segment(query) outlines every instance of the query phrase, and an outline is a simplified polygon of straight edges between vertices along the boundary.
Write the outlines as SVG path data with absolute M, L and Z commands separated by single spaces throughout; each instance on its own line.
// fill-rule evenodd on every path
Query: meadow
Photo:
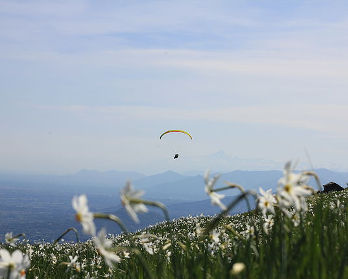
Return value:
M 121 194 L 121 200 L 130 215 L 136 223 L 150 206 L 159 207 L 164 213 L 165 221 L 133 233 L 128 233 L 126 228 L 117 216 L 89 211 L 87 197 L 83 195 L 74 197 L 72 204 L 76 212 L 76 218 L 81 224 L 86 234 L 92 237 L 86 242 L 64 242 L 64 234 L 53 243 L 44 242 L 31 243 L 20 235 L 15 236 L 8 234 L 5 243 L 1 243 L 0 258 L 0 278 L 187 278 L 328 278 L 348 278 L 348 190 L 328 193 L 319 193 L 307 185 L 308 179 L 316 174 L 308 172 L 294 172 L 289 162 L 284 168 L 284 176 L 279 179 L 277 193 L 260 189 L 258 193 L 244 190 L 242 186 L 230 183 L 220 188 L 214 188 L 219 176 L 210 177 L 208 172 L 205 176 L 205 190 L 213 205 L 221 207 L 221 213 L 214 216 L 191 216 L 174 220 L 170 219 L 168 211 L 163 204 L 142 199 L 143 191 L 135 190 L 128 182 Z M 228 212 L 249 195 L 257 200 L 257 208 L 246 213 L 229 216 Z M 124 232 L 118 235 L 111 235 L 101 228 L 96 228 L 94 220 L 99 218 L 106 219 L 121 227 Z M 241 194 L 227 206 L 223 202 L 223 191 L 233 189 Z M 65 233 L 74 234 L 76 229 L 72 228 Z

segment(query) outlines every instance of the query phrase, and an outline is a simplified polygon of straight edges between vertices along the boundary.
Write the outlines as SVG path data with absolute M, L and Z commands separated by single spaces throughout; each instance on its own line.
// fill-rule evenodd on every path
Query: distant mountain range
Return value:
M 219 212 L 219 208 L 211 205 L 209 200 L 204 190 L 204 183 L 203 174 L 197 175 L 185 175 L 170 171 L 148 176 L 135 172 L 110 171 L 102 172 L 91 170 L 82 170 L 75 174 L 67 175 L 17 175 L 0 173 L 0 241 L 6 232 L 26 233 L 31 240 L 38 240 L 43 239 L 52 240 L 68 227 L 74 226 L 81 228 L 73 218 L 74 214 L 71 204 L 72 196 L 84 193 L 87 194 L 90 209 L 95 212 L 109 212 L 115 214 L 121 218 L 132 231 L 163 220 L 163 214 L 157 209 L 151 209 L 151 212 L 140 216 L 141 222 L 138 226 L 130 219 L 120 204 L 119 192 L 127 180 L 131 180 L 135 188 L 145 190 L 145 199 L 160 201 L 166 205 L 172 218 L 190 215 L 209 214 L 215 214 Z M 254 171 L 236 170 L 222 174 L 216 186 L 223 186 L 226 181 L 239 184 L 248 189 L 258 190 L 259 187 L 276 189 L 278 180 L 282 175 L 282 171 L 277 170 L 263 171 Z M 348 173 L 332 171 L 327 169 L 315 169 L 323 184 L 333 181 L 344 187 L 348 181 Z M 120 232 L 115 225 L 108 222 L 98 221 L 99 226 L 105 226 L 113 232 Z M 232 197 L 239 194 L 237 190 L 223 192 L 228 196 L 222 201 L 227 204 Z M 233 212 L 241 212 L 247 209 L 245 205 L 241 204 Z M 312 178 L 311 184 L 315 187 L 315 182 Z M 72 239 L 72 236 L 67 236 L 67 239 Z
M 10 185 L 16 188 L 30 184 L 30 188 L 38 190 L 47 190 L 51 191 L 52 189 L 73 192 L 80 191 L 95 192 L 99 193 L 104 189 L 115 189 L 118 191 L 125 185 L 126 181 L 130 180 L 134 186 L 142 189 L 157 196 L 161 193 L 168 198 L 168 193 L 171 195 L 187 190 L 191 200 L 192 199 L 189 193 L 194 189 L 201 191 L 203 183 L 203 173 L 196 175 L 185 175 L 172 171 L 168 171 L 161 173 L 147 176 L 137 172 L 112 170 L 103 172 L 94 170 L 82 170 L 74 174 L 64 175 L 32 175 L 0 173 L 0 183 Z M 253 171 L 243 170 L 233 170 L 235 171 L 221 173 L 220 178 L 217 185 L 223 186 L 226 181 L 239 184 L 248 189 L 257 189 L 259 187 L 276 189 L 278 179 L 282 176 L 282 171 L 276 170 Z M 321 168 L 314 170 L 319 176 L 323 184 L 333 181 L 341 185 L 345 186 L 348 181 L 348 172 L 339 172 Z
M 87 170 L 85 169 L 73 174 L 61 175 L 39 175 L 17 174 L 0 173 L 0 181 L 14 182 L 25 183 L 37 183 L 37 186 L 46 185 L 49 187 L 53 185 L 72 185 L 76 187 L 82 186 L 87 188 L 91 186 L 95 187 L 100 186 L 118 187 L 123 184 L 128 180 L 134 180 L 146 177 L 145 175 L 137 172 L 123 171 L 112 170 L 103 172 L 94 170 Z

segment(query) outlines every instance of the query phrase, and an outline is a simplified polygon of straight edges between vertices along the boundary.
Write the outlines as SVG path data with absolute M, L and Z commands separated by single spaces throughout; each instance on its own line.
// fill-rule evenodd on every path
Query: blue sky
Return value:
M 244 168 L 257 169 L 280 168 L 288 160 L 298 160 L 305 169 L 310 167 L 307 152 L 314 166 L 348 170 L 348 125 L 348 5 L 346 1 L 32 1 L 0 1 L 0 171 L 48 173 L 69 173 L 85 168 L 101 170 L 118 169 L 154 173 L 169 169 L 184 171 L 212 169 L 221 170 Z M 158 138 L 160 133 L 167 129 L 184 129 L 192 132 L 193 142 L 188 142 L 180 137 L 161 142 Z M 181 160 L 172 160 L 172 153 L 178 149 L 182 155 Z

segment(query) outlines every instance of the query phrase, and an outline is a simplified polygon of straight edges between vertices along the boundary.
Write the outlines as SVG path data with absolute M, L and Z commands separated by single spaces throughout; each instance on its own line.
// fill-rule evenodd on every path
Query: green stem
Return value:
M 302 173 L 305 175 L 313 176 L 315 179 L 319 189 L 321 191 L 323 190 L 320 180 L 318 176 L 315 172 L 311 171 L 306 171 Z
M 226 187 L 217 188 L 212 190 L 212 192 L 217 192 L 227 190 L 233 188 L 229 186 L 224 186 Z
M 250 195 L 249 191 L 246 191 L 237 197 L 233 202 L 229 204 L 227 208 L 224 210 L 210 222 L 205 230 L 203 235 L 208 235 L 213 228 L 216 227 L 216 226 L 227 213 L 232 209 L 243 199 L 248 195 Z
M 14 236 L 12 239 L 22 237 L 25 239 L 26 239 L 26 235 L 24 233 L 20 233 L 20 234 Z
M 115 222 L 119 225 L 123 232 L 128 233 L 128 231 L 127 229 L 119 217 L 116 216 L 111 214 L 98 213 L 94 213 L 93 216 L 95 218 L 107 219 Z
M 228 183 L 228 185 L 224 187 L 218 188 L 211 191 L 216 192 L 231 189 L 235 188 L 239 189 L 241 193 L 246 193 L 245 189 L 241 186 L 237 184 L 232 183 Z M 250 203 L 247 197 L 245 197 L 246 203 L 247 203 L 248 211 L 252 210 L 251 209 Z M 255 197 L 255 193 L 250 191 L 249 190 L 249 194 Z
M 26 235 L 23 233 L 19 233 L 21 234 L 18 234 L 9 239 L 8 241 L 13 241 L 11 240 L 18 239 L 15 241 L 19 240 L 20 237 L 24 237 L 22 238 L 26 239 Z
M 8 267 L 7 279 L 10 279 L 11 271 L 11 266 Z
M 79 240 L 77 229 L 73 228 L 75 227 L 71 227 L 69 228 L 61 235 L 53 242 L 53 246 L 54 245 L 68 233 L 68 232 L 73 231 L 74 231 L 76 238 L 77 242 L 81 242 Z
M 170 222 L 170 219 L 168 211 L 164 204 L 160 203 L 161 202 L 146 201 L 142 201 L 143 204 L 144 202 L 144 204 L 157 207 L 161 209 L 164 215 L 167 222 Z
M 154 278 L 152 273 L 149 269 L 146 263 L 140 253 L 138 249 L 136 252 L 135 250 L 135 255 L 137 256 L 145 270 L 146 274 L 147 272 L 148 277 L 145 278 L 153 279 Z
M 244 241 L 245 239 L 244 237 L 235 230 L 229 225 L 225 225 L 225 228 L 229 231 L 235 236 L 240 239 Z

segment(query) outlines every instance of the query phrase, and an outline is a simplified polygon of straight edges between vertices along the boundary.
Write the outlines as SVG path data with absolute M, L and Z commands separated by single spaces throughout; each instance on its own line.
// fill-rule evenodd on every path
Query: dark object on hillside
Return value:
M 319 191 L 319 193 L 326 193 L 334 191 L 341 191 L 345 189 L 336 183 L 334 182 L 330 182 L 328 183 L 324 185 L 323 184 L 324 189 L 323 191 Z
M 178 158 L 179 156 L 179 154 L 175 154 L 174 159 Z

